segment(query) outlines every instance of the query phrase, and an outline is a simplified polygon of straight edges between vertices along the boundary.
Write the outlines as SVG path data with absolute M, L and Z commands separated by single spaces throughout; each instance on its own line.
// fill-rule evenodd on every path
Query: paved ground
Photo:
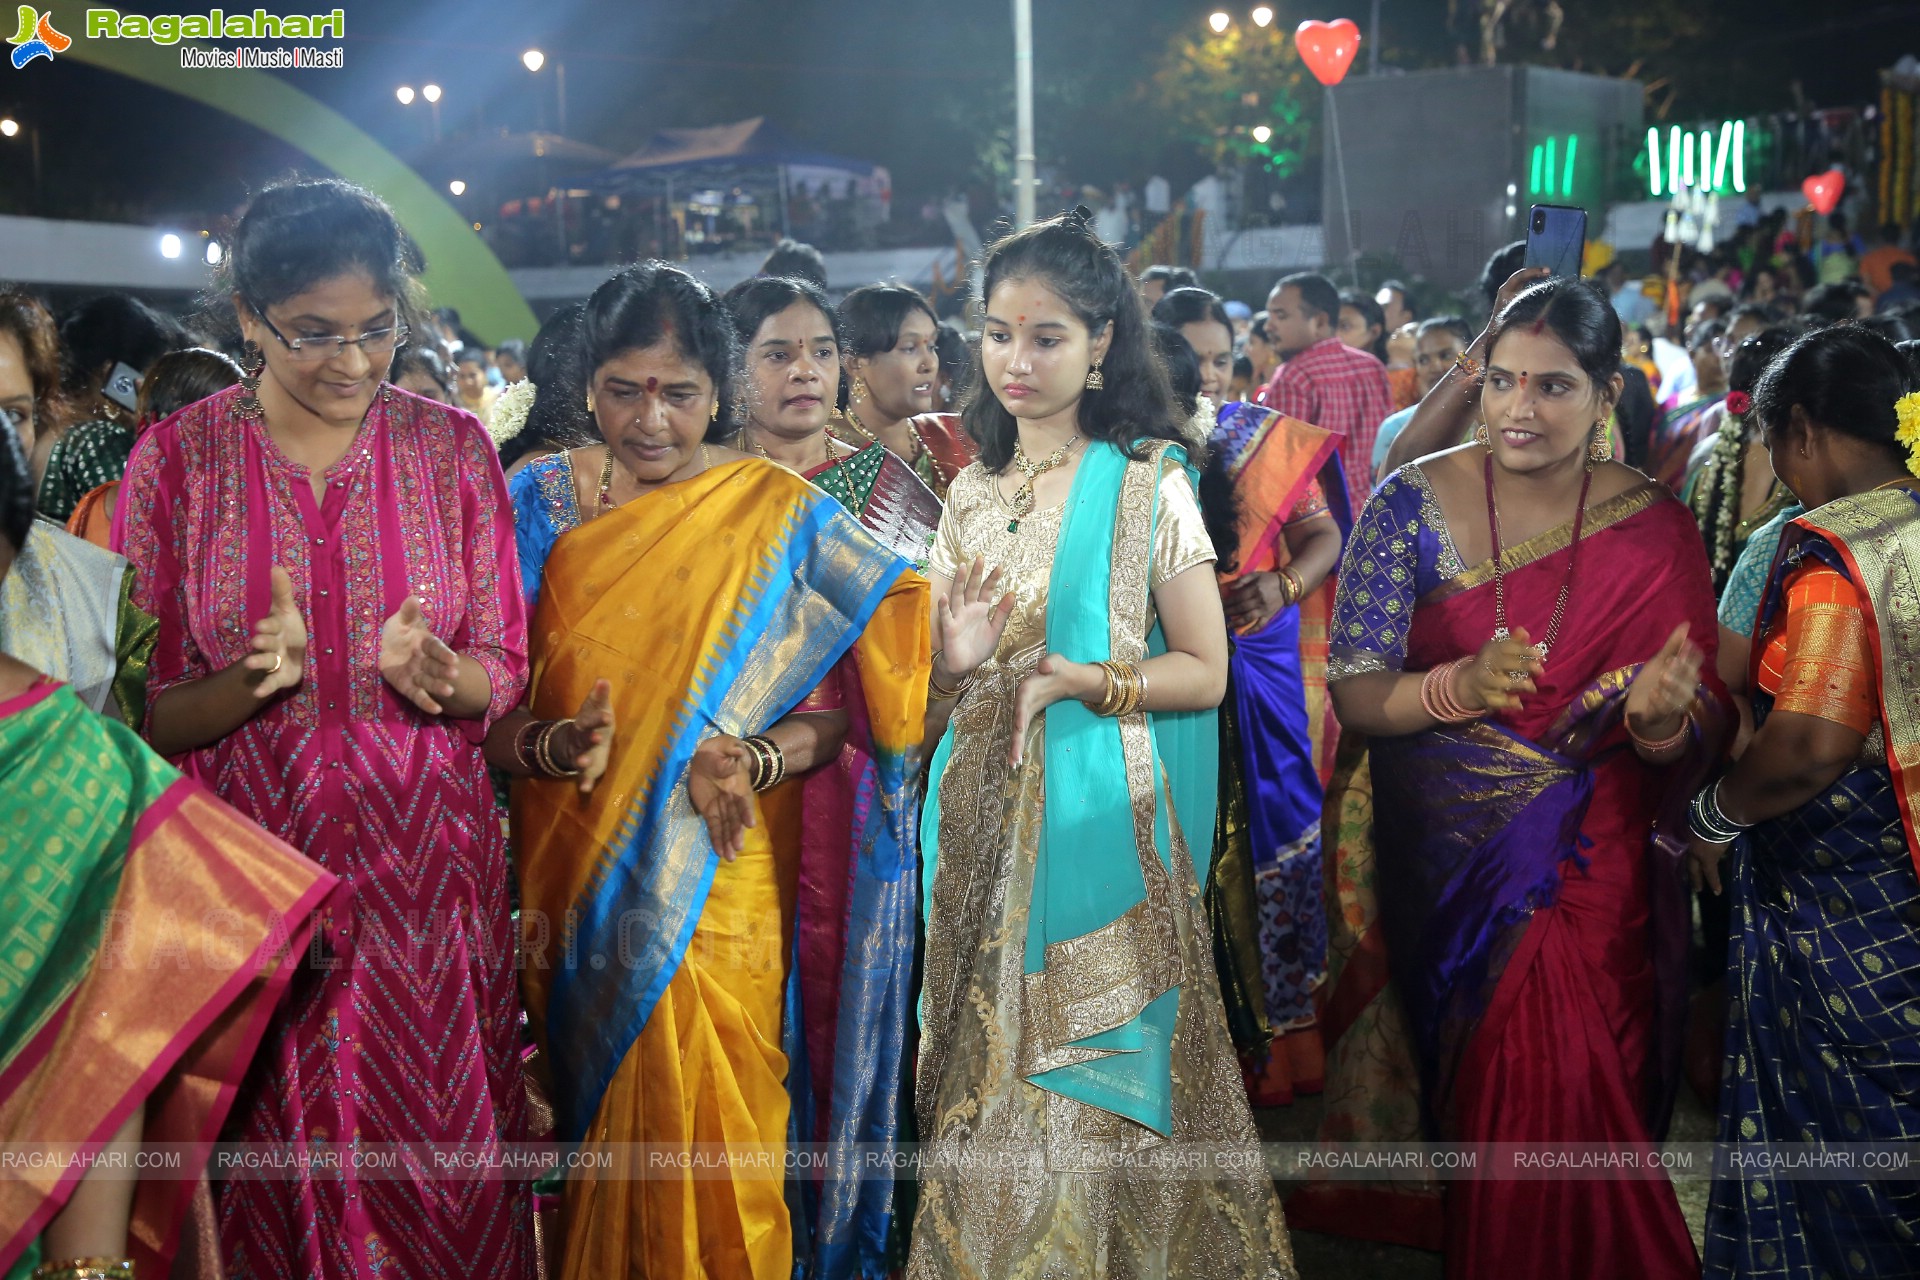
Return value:
M 1439 1254 L 1296 1230 L 1292 1235 L 1297 1264 L 1303 1280 L 1440 1280 L 1443 1271 Z M 1310 1139 L 1316 1134 L 1322 1113 L 1318 1097 L 1302 1097 L 1290 1107 L 1255 1111 L 1256 1122 L 1265 1139 L 1294 1141 Z M 1689 1088 L 1682 1086 L 1669 1138 L 1673 1141 L 1704 1142 L 1714 1139 L 1714 1118 Z M 1676 1184 L 1681 1205 L 1697 1245 L 1702 1244 L 1708 1182 L 1688 1180 Z

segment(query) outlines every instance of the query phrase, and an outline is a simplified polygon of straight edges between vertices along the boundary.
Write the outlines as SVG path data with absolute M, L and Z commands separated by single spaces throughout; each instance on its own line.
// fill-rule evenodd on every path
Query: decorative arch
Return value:
M 85 5 L 56 0 L 51 5 L 54 26 L 72 37 L 71 47 L 59 55 L 152 85 L 215 108 L 301 150 L 340 177 L 362 185 L 384 199 L 424 252 L 429 267 L 423 280 L 435 304 L 456 307 L 467 327 L 487 341 L 533 336 L 539 323 L 505 269 L 464 217 L 401 160 L 336 111 L 272 75 L 254 70 L 182 70 L 176 46 L 161 46 L 142 40 L 103 40 L 86 38 Z

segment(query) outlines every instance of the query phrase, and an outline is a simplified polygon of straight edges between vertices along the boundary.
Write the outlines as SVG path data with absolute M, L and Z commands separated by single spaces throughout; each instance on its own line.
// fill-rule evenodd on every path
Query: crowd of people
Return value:
M 831 299 L 818 254 L 789 243 L 725 296 L 657 260 L 622 268 L 524 344 L 486 345 L 421 295 L 419 254 L 381 200 L 345 182 L 313 179 L 263 190 L 235 229 L 215 307 L 187 321 L 115 295 L 55 318 L 23 290 L 0 292 L 0 731 L 7 945 L 0 961 L 0 1141 L 88 1151 L 0 1186 L 0 1267 L 49 1280 L 160 1275 L 194 1260 L 237 1276 L 1295 1276 L 1289 1226 L 1441 1249 L 1450 1276 L 1906 1274 L 1920 1220 L 1908 1183 L 1751 1173 L 1715 1181 L 1702 1258 L 1666 1179 L 1307 1182 L 1281 1206 L 1253 1113 L 1321 1092 L 1327 1142 L 1657 1144 L 1685 1076 L 1732 1143 L 1920 1141 L 1920 687 L 1920 358 L 1910 337 L 1912 258 L 1796 293 L 1774 259 L 1700 261 L 1668 338 L 1623 281 L 1552 277 L 1503 248 L 1483 275 L 1486 316 L 1422 315 L 1410 286 L 1346 293 L 1318 272 L 1281 277 L 1257 312 L 1170 266 L 1132 275 L 1081 208 L 989 245 L 966 332 L 911 289 L 882 281 Z M 484 1173 L 375 1175 L 322 1157 L 395 1143 L 469 1153 Z M 197 1153 L 166 1179 L 112 1177 L 101 1158 L 162 1142 Z M 547 1138 L 587 1158 L 536 1185 L 501 1157 Z M 214 1140 L 283 1157 L 272 1177 L 211 1162 Z

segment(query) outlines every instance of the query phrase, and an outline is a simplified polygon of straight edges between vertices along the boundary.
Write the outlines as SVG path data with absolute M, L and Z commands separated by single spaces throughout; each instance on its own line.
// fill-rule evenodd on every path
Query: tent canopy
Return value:
M 710 169 L 802 167 L 830 170 L 856 178 L 871 179 L 886 174 L 884 169 L 865 161 L 821 152 L 798 145 L 762 116 L 732 123 L 698 128 L 663 129 L 655 133 L 644 147 L 614 164 L 609 174 L 643 177 Z

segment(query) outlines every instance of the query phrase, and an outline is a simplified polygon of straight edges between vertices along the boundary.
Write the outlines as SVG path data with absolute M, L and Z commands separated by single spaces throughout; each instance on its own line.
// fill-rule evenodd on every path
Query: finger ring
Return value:
M 268 668 L 265 674 L 270 675 L 277 673 L 282 667 L 284 659 L 284 652 L 277 652 L 274 656 L 274 661 L 272 667 Z

